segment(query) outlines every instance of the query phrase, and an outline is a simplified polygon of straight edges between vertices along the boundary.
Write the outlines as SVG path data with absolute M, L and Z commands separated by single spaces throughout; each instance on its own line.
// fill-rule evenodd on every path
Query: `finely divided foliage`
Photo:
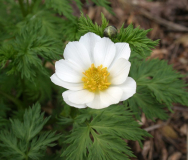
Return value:
M 46 70 L 43 67 L 41 61 L 42 60 L 37 57 L 40 56 L 45 60 L 59 59 L 59 57 L 61 56 L 57 55 L 61 53 L 58 45 L 59 41 L 53 38 L 44 35 L 40 35 L 40 30 L 34 30 L 36 31 L 28 30 L 30 31 L 25 30 L 15 37 L 15 40 L 11 41 L 2 47 L 2 49 L 0 52 L 0 61 L 2 58 L 2 63 L 3 67 L 6 64 L 7 60 L 11 60 L 9 67 L 10 70 L 6 73 L 10 74 L 19 73 L 21 74 L 21 78 L 25 78 L 32 79 L 35 75 L 36 77 L 36 69 L 33 68 L 38 68 L 41 72 L 41 74 L 47 74 Z M 38 34 L 35 33 L 37 32 Z
M 82 13 L 80 18 L 79 19 L 79 23 L 78 21 L 79 27 L 79 33 L 80 31 L 83 35 L 89 32 L 92 32 L 97 34 L 102 37 L 103 37 L 103 33 L 105 28 L 107 27 L 109 23 L 106 19 L 102 13 L 101 14 L 102 23 L 100 27 L 97 23 L 94 24 L 90 18 L 87 15 L 86 19 Z
M 17 119 L 10 120 L 11 122 L 11 127 L 9 130 L 7 129 L 1 131 L 0 134 L 0 142 L 1 140 L 0 147 L 1 147 L 0 156 L 2 158 L 13 160 L 18 160 L 27 159 L 29 158 L 39 160 L 43 155 L 43 153 L 47 146 L 53 147 L 56 144 L 51 142 L 53 142 L 60 138 L 60 135 L 55 135 L 55 132 L 48 131 L 40 133 L 44 126 L 50 118 L 50 117 L 44 119 L 44 113 L 40 114 L 40 105 L 36 103 L 33 107 L 26 110 L 24 115 L 23 118 L 23 122 Z
M 81 10 L 82 9 L 82 5 L 81 0 L 76 0 L 72 1 L 68 0 L 46 0 L 45 2 L 47 7 L 49 8 L 50 7 L 57 11 L 60 15 L 62 14 L 69 19 L 73 21 L 74 21 L 73 11 L 71 5 L 73 3 L 75 3 L 77 7 Z M 113 14 L 113 12 L 111 8 L 112 7 L 109 7 L 110 2 L 107 0 L 92 0 L 93 2 L 99 6 L 101 6 L 105 8 L 111 13 Z M 88 3 L 90 2 L 87 0 L 87 4 Z
M 168 117 L 165 110 L 167 108 L 171 110 L 172 103 L 188 104 L 188 95 L 182 75 L 173 70 L 172 66 L 169 66 L 166 61 L 156 60 L 145 60 L 150 54 L 152 49 L 158 44 L 158 40 L 154 41 L 147 38 L 147 33 L 151 30 L 145 30 L 138 28 L 134 28 L 132 24 L 125 28 L 124 24 L 118 32 L 117 36 L 111 39 L 114 43 L 121 42 L 129 43 L 131 50 L 131 56 L 129 60 L 131 64 L 129 76 L 133 78 L 137 84 L 137 89 L 136 94 L 121 105 L 114 105 L 105 109 L 97 110 L 87 108 L 79 110 L 69 106 L 63 101 L 61 94 L 65 89 L 56 86 L 52 84 L 49 77 L 53 74 L 52 64 L 57 60 L 62 59 L 63 49 L 68 41 L 78 41 L 80 37 L 89 32 L 92 32 L 104 38 L 104 30 L 109 24 L 103 14 L 101 16 L 102 22 L 100 25 L 93 23 L 91 19 L 82 14 L 80 18 L 73 16 L 73 6 L 77 6 L 81 10 L 83 6 L 80 0 L 75 0 L 71 1 L 67 0 L 26 0 L 1 0 L 0 5 L 0 111 L 0 159 L 5 160 L 38 160 L 58 160 L 62 159 L 69 160 L 127 160 L 134 156 L 127 144 L 125 140 L 130 140 L 137 141 L 141 144 L 141 140 L 150 135 L 142 130 L 133 117 L 133 114 L 138 120 L 143 111 L 147 118 L 154 120 L 157 118 L 164 119 Z M 48 120 L 49 125 L 53 127 L 57 121 L 55 117 L 61 113 L 59 124 L 55 126 L 58 131 L 64 134 L 62 138 L 53 131 L 41 131 Z M 50 105 L 49 100 L 53 105 L 52 119 L 44 118 L 44 113 L 40 113 L 40 102 L 44 106 Z M 53 149 L 59 152 L 52 155 L 45 155 L 46 146 L 53 147 L 56 140 L 59 140 L 59 147 Z M 92 0 L 95 4 L 105 7 L 108 11 L 112 13 L 108 0 Z M 32 104 L 36 104 L 31 108 L 25 109 Z
M 170 111 L 173 103 L 179 103 L 183 105 L 187 105 L 188 103 L 188 96 L 187 92 L 185 88 L 187 86 L 182 78 L 184 76 L 180 74 L 173 70 L 172 66 L 168 65 L 166 61 L 162 60 L 154 59 L 155 60 L 151 60 L 140 62 L 133 62 L 132 65 L 130 72 L 130 76 L 132 76 L 136 81 L 138 86 L 137 91 L 137 92 L 133 97 L 128 100 L 129 105 L 130 103 L 130 108 L 134 111 L 140 112 L 139 107 L 141 108 L 148 118 L 152 119 L 156 117 L 163 119 L 167 117 L 165 113 L 162 109 L 162 108 L 167 107 Z
M 125 141 L 125 139 L 130 140 L 134 140 L 138 141 L 140 145 L 143 138 L 143 136 L 149 136 L 149 134 L 143 130 L 139 128 L 138 122 L 134 121 L 132 116 L 133 114 L 128 111 L 127 108 L 122 105 L 116 105 L 100 110 L 86 109 L 80 111 L 80 115 L 76 116 L 74 119 L 61 117 L 59 123 L 65 125 L 65 122 L 69 123 L 72 122 L 74 127 L 71 134 L 68 137 L 66 143 L 71 144 L 67 148 L 62 155 L 66 160 L 78 159 L 76 160 L 86 160 L 84 159 L 92 160 L 101 159 L 105 160 L 114 159 L 130 159 L 127 157 L 134 157 L 133 153 L 130 150 Z
M 133 76 L 139 86 L 147 87 L 150 91 L 151 95 L 153 95 L 159 103 L 165 103 L 170 110 L 171 108 L 173 102 L 182 104 L 183 105 L 187 105 L 188 103 L 188 96 L 185 87 L 187 86 L 182 78 L 184 77 L 183 75 L 174 70 L 173 69 L 171 65 L 168 65 L 166 61 L 157 59 L 153 59 L 153 60 L 144 61 L 137 64 L 133 63 L 133 67 L 131 69 L 130 75 Z

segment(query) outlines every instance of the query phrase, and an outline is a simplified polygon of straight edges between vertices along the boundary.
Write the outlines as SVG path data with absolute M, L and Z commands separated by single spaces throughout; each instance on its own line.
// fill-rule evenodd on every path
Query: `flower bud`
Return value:
M 107 37 L 113 38 L 116 37 L 117 33 L 117 28 L 113 26 L 109 26 L 105 28 L 104 32 L 104 36 Z

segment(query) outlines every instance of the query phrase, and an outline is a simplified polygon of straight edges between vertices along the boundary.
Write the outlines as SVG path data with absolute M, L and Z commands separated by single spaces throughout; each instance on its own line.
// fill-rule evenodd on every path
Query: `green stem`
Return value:
M 20 101 L 12 96 L 8 94 L 1 91 L 0 92 L 1 96 L 2 95 L 11 101 L 15 104 L 16 104 L 19 109 L 23 109 L 23 105 L 22 105 L 21 101 Z
M 21 83 L 23 94 L 25 91 L 25 80 L 21 78 Z M 26 95 L 24 93 L 23 96 L 23 100 L 22 100 L 25 107 L 27 104 L 26 99 Z
M 29 0 L 27 0 L 27 11 L 29 14 Z
M 24 8 L 23 0 L 19 0 L 19 4 L 22 12 L 23 17 L 27 16 L 26 15 L 26 12 Z

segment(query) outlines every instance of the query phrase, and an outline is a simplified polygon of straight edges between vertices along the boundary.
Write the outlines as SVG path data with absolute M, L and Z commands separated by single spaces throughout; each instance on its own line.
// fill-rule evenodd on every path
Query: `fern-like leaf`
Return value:
M 83 160 L 87 159 L 90 160 L 101 159 L 105 160 L 114 159 L 129 159 L 129 157 L 134 157 L 133 153 L 130 150 L 126 143 L 123 139 L 132 140 L 138 141 L 141 146 L 141 141 L 143 138 L 143 136 L 149 136 L 149 134 L 143 130 L 139 128 L 138 124 L 132 117 L 132 113 L 125 109 L 124 106 L 119 106 L 116 105 L 100 110 L 86 109 L 88 110 L 82 110 L 80 115 L 74 119 L 74 127 L 71 133 L 66 142 L 66 143 L 70 144 L 66 150 L 64 151 L 62 155 L 65 159 L 70 160 L 75 159 L 79 160 Z
M 49 119 L 50 117 L 44 119 L 44 113 L 40 114 L 40 106 L 37 102 L 37 104 L 25 111 L 25 113 L 23 117 L 23 122 L 17 119 L 11 120 L 11 128 L 9 129 L 2 130 L 0 133 L 0 147 L 3 148 L 0 152 L 0 157 L 12 160 L 25 160 L 30 158 L 32 159 L 39 160 L 43 155 L 43 153 L 47 146 L 54 146 L 55 144 L 51 142 L 53 142 L 60 138 L 60 135 L 56 135 L 55 132 L 48 131 L 40 134 L 41 131 L 46 123 Z
M 167 107 L 170 111 L 171 109 L 172 103 L 178 103 L 183 105 L 187 105 L 188 103 L 188 94 L 186 90 L 186 86 L 187 86 L 183 80 L 182 81 L 183 75 L 173 70 L 172 66 L 168 65 L 166 61 L 157 59 L 153 59 L 153 60 L 132 63 L 131 69 L 130 72 L 130 77 L 133 77 L 137 83 L 138 87 L 137 88 L 137 93 L 129 100 L 130 106 L 134 111 L 139 110 L 138 108 L 140 107 L 146 115 L 147 117 L 152 119 L 155 117 L 162 118 L 160 119 L 165 119 L 166 115 L 165 112 L 162 112 L 162 108 Z

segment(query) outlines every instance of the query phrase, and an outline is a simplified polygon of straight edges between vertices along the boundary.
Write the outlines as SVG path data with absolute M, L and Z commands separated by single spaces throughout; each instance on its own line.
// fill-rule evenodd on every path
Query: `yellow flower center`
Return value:
M 86 76 L 82 77 L 82 81 L 84 82 L 84 89 L 86 89 L 92 92 L 95 92 L 107 89 L 111 83 L 108 82 L 110 73 L 107 71 L 107 67 L 103 68 L 103 65 L 101 65 L 97 67 L 96 68 L 94 64 L 92 64 L 90 68 L 84 72 L 82 73 Z

